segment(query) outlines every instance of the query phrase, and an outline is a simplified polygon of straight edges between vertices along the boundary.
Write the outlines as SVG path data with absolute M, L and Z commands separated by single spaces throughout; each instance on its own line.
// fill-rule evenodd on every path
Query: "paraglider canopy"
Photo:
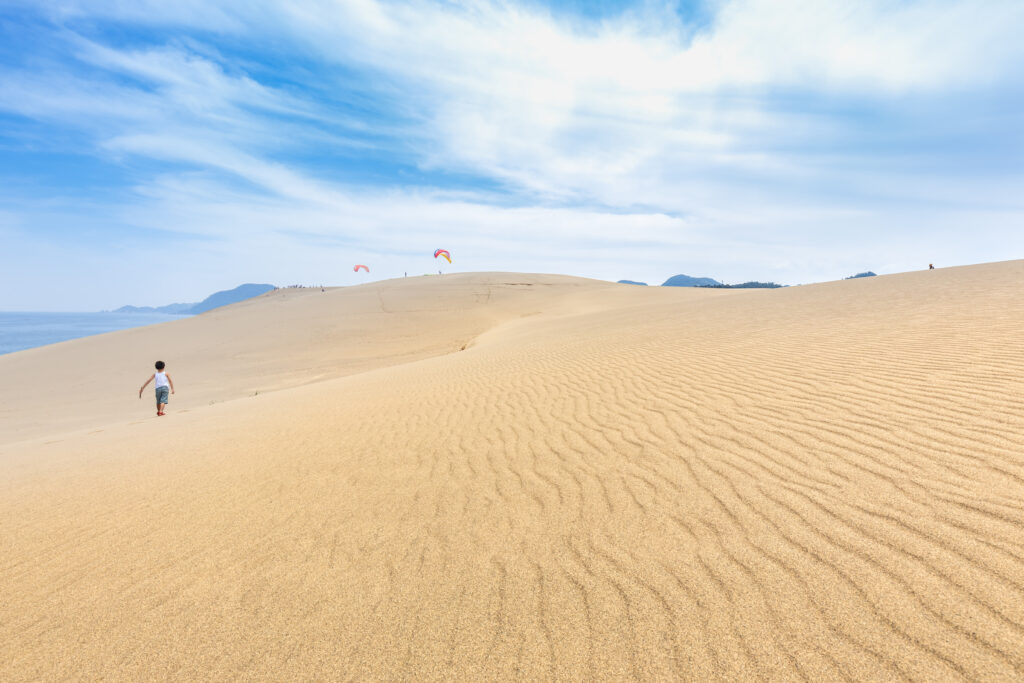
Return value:
M 353 269 L 355 271 L 353 272 L 357 272 L 361 269 L 368 273 L 369 271 L 368 267 L 365 265 L 360 265 L 355 265 Z
M 439 258 L 437 257 L 442 256 L 450 263 L 452 262 L 450 254 L 447 250 L 441 249 L 437 249 L 434 253 L 434 259 Z

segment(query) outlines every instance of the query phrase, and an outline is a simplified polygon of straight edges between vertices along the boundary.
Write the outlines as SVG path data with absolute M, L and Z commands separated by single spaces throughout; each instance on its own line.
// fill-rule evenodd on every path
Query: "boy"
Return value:
M 139 394 L 139 398 L 141 399 L 143 391 L 150 381 L 155 381 L 155 389 L 157 408 L 157 416 L 165 416 L 164 409 L 168 402 L 168 388 L 170 393 L 174 393 L 174 389 L 173 382 L 168 374 L 164 372 L 165 365 L 163 361 L 157 361 L 155 364 L 156 372 L 147 379 L 140 389 Z

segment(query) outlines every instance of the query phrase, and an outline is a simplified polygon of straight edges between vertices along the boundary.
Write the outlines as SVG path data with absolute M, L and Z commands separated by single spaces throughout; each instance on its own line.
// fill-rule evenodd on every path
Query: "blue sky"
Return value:
M 434 248 L 448 248 L 455 259 L 448 272 L 491 270 L 549 272 L 658 283 L 675 274 L 799 283 L 835 279 L 867 269 L 887 272 L 1024 257 L 1024 45 L 1015 33 L 1024 22 L 1024 2 L 935 0 L 717 0 L 705 2 L 530 2 L 354 0 L 19 1 L 0 3 L 0 310 L 87 310 L 194 300 L 243 282 L 354 284 L 368 279 L 351 265 L 366 262 L 374 279 L 435 271 Z

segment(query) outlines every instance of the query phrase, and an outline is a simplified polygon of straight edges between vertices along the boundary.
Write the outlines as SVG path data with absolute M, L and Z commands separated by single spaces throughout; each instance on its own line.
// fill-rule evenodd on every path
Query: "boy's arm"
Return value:
M 166 374 L 170 387 L 172 395 L 173 394 L 175 393 L 173 381 L 170 375 L 171 374 Z
M 141 399 L 142 392 L 149 383 L 154 379 L 155 375 L 155 374 L 150 376 L 142 386 L 139 391 L 139 396 Z

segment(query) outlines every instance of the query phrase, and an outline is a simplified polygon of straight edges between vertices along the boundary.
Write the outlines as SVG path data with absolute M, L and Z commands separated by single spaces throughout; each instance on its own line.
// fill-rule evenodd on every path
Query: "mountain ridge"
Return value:
M 193 315 L 258 296 L 277 288 L 273 285 L 267 284 L 246 283 L 229 290 L 223 290 L 213 293 L 200 302 L 196 303 L 176 303 L 155 307 L 126 305 L 114 310 L 115 313 L 162 313 L 172 315 Z

